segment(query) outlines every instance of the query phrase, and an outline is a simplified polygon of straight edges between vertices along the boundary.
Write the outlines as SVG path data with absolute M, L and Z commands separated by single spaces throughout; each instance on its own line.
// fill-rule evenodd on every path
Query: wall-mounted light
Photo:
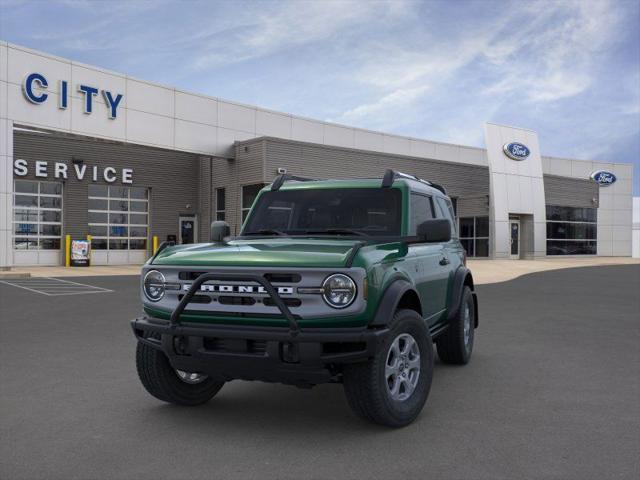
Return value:
M 287 169 L 285 168 L 280 167 L 277 169 L 277 173 L 281 175 L 283 175 L 287 173 Z
M 75 158 L 77 157 L 72 157 L 72 163 L 75 165 L 81 165 L 85 162 L 84 161 L 83 159 Z

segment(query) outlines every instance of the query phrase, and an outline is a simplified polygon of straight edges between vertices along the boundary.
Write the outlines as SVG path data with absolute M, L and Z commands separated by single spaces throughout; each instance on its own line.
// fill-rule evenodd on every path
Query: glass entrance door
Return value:
M 187 244 L 196 243 L 197 239 L 197 235 L 196 233 L 197 229 L 196 216 L 181 216 L 179 219 L 179 244 Z
M 520 248 L 519 244 L 520 234 L 520 224 L 519 220 L 510 220 L 510 258 L 515 259 L 520 259 Z

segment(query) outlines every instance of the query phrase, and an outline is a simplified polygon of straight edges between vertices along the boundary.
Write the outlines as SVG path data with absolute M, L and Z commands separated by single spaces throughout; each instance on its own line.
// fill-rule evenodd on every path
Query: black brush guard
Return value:
M 197 277 L 197 278 L 183 297 L 171 315 L 170 320 L 171 327 L 180 326 L 180 318 L 189 303 L 205 282 L 213 280 L 240 281 L 244 282 L 248 281 L 255 282 L 262 286 L 283 315 L 288 324 L 291 336 L 296 337 L 300 332 L 299 326 L 294 316 L 279 295 L 273 286 L 263 275 L 253 274 L 210 273 L 206 273 Z
M 388 332 L 388 328 L 346 327 L 327 328 L 309 327 L 301 330 L 294 316 L 278 294 L 272 283 L 260 274 L 205 273 L 196 278 L 171 315 L 168 323 L 146 316 L 132 320 L 131 326 L 138 341 L 164 353 L 174 369 L 192 372 L 201 372 L 224 381 L 235 379 L 268 381 L 303 386 L 309 386 L 336 380 L 336 366 L 364 361 L 373 357 Z M 263 287 L 288 323 L 288 328 L 239 325 L 202 325 L 180 320 L 186 308 L 203 283 L 211 280 L 254 282 Z M 217 350 L 206 345 L 206 341 L 211 338 L 231 340 L 232 350 Z M 259 354 L 248 350 L 249 342 L 262 342 L 264 351 Z

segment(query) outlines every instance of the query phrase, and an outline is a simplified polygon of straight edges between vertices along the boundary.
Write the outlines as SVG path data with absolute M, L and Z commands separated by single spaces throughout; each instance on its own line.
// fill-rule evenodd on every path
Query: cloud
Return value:
M 233 31 L 228 31 L 228 38 L 218 38 L 215 47 L 210 49 L 205 46 L 200 49 L 191 64 L 197 71 L 237 63 L 244 62 L 303 45 L 325 41 L 332 42 L 352 28 L 373 23 L 381 19 L 403 15 L 407 4 L 406 0 L 382 0 L 365 2 L 341 0 L 304 2 L 296 1 L 261 3 L 244 11 L 237 19 Z M 213 35 L 206 28 L 197 36 L 201 39 Z
M 355 77 L 370 93 L 363 103 L 350 106 L 335 117 L 336 121 L 371 127 L 380 126 L 379 117 L 397 119 L 407 115 L 415 116 L 418 103 L 425 109 L 442 107 L 442 101 L 433 96 L 447 97 L 450 110 L 455 95 L 461 100 L 456 109 L 444 113 L 486 121 L 507 105 L 534 105 L 539 108 L 546 103 L 554 103 L 588 92 L 594 82 L 601 59 L 615 42 L 622 16 L 615 3 L 608 1 L 588 2 L 577 0 L 561 2 L 538 1 L 526 4 L 515 2 L 503 8 L 500 15 L 474 24 L 472 28 L 449 29 L 443 36 L 434 25 L 442 19 L 413 27 L 423 33 L 418 49 L 402 41 L 389 44 L 379 50 L 379 55 L 366 56 Z M 448 140 L 466 135 L 454 134 L 453 130 L 463 131 L 467 129 L 452 128 L 446 136 Z M 437 31 L 434 35 L 424 34 L 430 30 Z M 480 131 L 480 124 L 475 124 L 476 131 Z M 466 112 L 471 107 L 477 112 Z M 470 82 L 466 76 L 475 76 Z
M 593 69 L 598 53 L 609 46 L 614 39 L 620 16 L 614 4 L 608 1 L 593 1 L 537 2 L 530 4 L 526 10 L 528 17 L 521 23 L 525 25 L 511 35 L 503 29 L 500 36 L 490 44 L 484 56 L 495 68 L 495 73 L 499 80 L 485 89 L 484 93 L 490 95 L 515 93 L 524 94 L 531 102 L 549 102 L 577 95 L 587 90 L 592 83 Z
M 425 85 L 420 87 L 400 89 L 394 91 L 388 94 L 372 103 L 363 104 L 345 112 L 340 116 L 340 121 L 353 121 L 365 117 L 376 115 L 389 109 L 399 109 L 411 104 L 414 101 L 422 96 L 427 91 L 429 87 Z

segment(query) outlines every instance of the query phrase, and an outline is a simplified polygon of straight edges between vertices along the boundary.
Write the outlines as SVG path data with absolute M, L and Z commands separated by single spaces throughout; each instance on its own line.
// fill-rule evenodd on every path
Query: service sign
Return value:
M 503 149 L 505 155 L 514 160 L 519 161 L 525 160 L 530 154 L 529 148 L 522 144 L 515 142 L 504 144 Z
M 87 240 L 73 240 L 71 243 L 71 251 L 70 262 L 71 266 L 89 266 L 90 262 L 90 242 Z
M 604 170 L 600 170 L 592 173 L 590 176 L 591 179 L 601 186 L 609 186 L 616 182 L 617 178 L 613 173 Z
M 78 181 L 85 180 L 95 182 L 103 181 L 107 183 L 114 183 L 119 181 L 123 184 L 133 184 L 133 174 L 134 172 L 132 168 L 117 168 L 110 166 L 89 166 L 83 162 L 73 162 L 71 165 L 63 162 L 51 162 L 39 160 L 31 163 L 24 159 L 14 159 L 14 175 L 17 177 L 23 177 L 28 176 L 31 172 L 35 177 L 44 178 L 51 178 L 65 180 L 74 178 Z

